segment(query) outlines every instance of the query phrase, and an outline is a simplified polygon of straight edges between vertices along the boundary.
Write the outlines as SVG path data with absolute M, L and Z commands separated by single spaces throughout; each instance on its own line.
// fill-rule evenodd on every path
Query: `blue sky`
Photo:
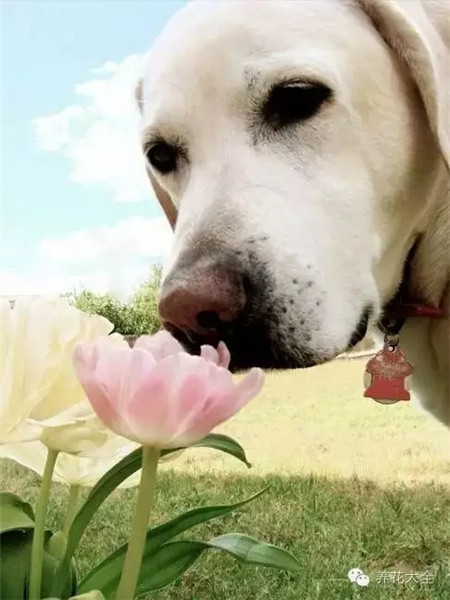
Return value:
M 168 19 L 185 2 L 149 0 L 30 0 L 4 0 L 2 6 L 2 201 L 1 294 L 55 293 L 70 288 L 93 287 L 101 292 L 133 286 L 142 278 L 148 261 L 166 254 L 170 237 L 158 206 L 145 180 L 138 148 L 135 144 L 136 118 L 132 104 L 132 84 L 139 70 L 141 58 Z

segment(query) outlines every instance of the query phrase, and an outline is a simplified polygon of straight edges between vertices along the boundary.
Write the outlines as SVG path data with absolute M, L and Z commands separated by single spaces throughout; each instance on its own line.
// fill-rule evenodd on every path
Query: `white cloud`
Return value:
M 169 254 L 172 238 L 170 226 L 164 216 L 151 219 L 137 216 L 122 220 L 113 225 L 75 231 L 64 237 L 41 240 L 39 250 L 39 258 L 43 264 L 63 267 L 73 273 L 81 269 L 83 273 L 82 287 L 94 290 L 91 282 L 98 286 L 98 277 L 90 274 L 101 274 L 100 289 L 121 297 L 127 297 L 148 274 L 148 264 L 154 260 L 163 261 Z
M 109 293 L 125 301 L 149 275 L 149 264 L 140 265 L 130 265 L 126 272 L 122 274 L 119 279 L 116 275 L 111 279 L 111 273 L 104 269 L 100 270 L 91 270 L 87 272 L 73 273 L 62 270 L 55 270 L 44 267 L 27 271 L 19 271 L 11 269 L 0 269 L 0 296 L 12 297 L 25 296 L 56 296 L 67 293 L 88 290 L 98 294 Z
M 119 63 L 108 61 L 100 67 L 90 70 L 94 78 L 75 86 L 75 92 L 80 98 L 80 103 L 69 106 L 54 115 L 39 117 L 33 121 L 37 144 L 42 150 L 60 152 L 72 163 L 71 179 L 79 184 L 102 185 L 111 191 L 115 200 L 121 202 L 139 201 L 150 196 L 151 190 L 145 171 L 144 160 L 140 147 L 139 132 L 139 116 L 134 96 L 134 90 L 142 68 L 143 55 L 131 55 Z
M 79 121 L 85 118 L 85 110 L 80 106 L 68 106 L 58 113 L 49 117 L 39 118 L 34 121 L 36 137 L 40 148 L 47 151 L 59 151 L 69 144 L 76 134 L 76 126 Z
M 45 239 L 41 241 L 39 249 L 40 258 L 66 264 L 75 264 L 92 263 L 96 261 L 110 261 L 121 260 L 128 261 L 134 258 L 167 258 L 172 238 L 172 232 L 167 221 L 163 216 L 152 219 L 136 216 L 118 222 L 114 225 L 87 229 L 82 229 L 72 232 L 65 237 Z
M 120 202 L 139 201 L 152 196 L 151 187 L 146 175 L 139 137 L 139 115 L 134 95 L 135 87 L 142 69 L 143 55 L 131 55 L 119 63 L 108 61 L 99 67 L 91 70 L 91 78 L 76 86 L 74 90 L 78 100 L 55 114 L 37 118 L 33 121 L 37 145 L 44 151 L 60 153 L 71 163 L 71 180 L 86 185 L 98 185 L 110 190 L 113 199 Z M 151 219 L 134 216 L 118 222 L 114 225 L 80 229 L 65 236 L 42 239 L 39 243 L 35 267 L 27 270 L 4 270 L 1 274 L 2 294 L 14 295 L 29 294 L 57 294 L 75 290 L 90 289 L 95 292 L 109 292 L 121 296 L 128 295 L 148 274 L 149 263 L 155 260 L 164 260 L 169 252 L 172 236 L 169 225 L 163 217 Z
M 125 300 L 145 279 L 149 274 L 150 262 L 163 261 L 169 254 L 172 238 L 172 232 L 165 218 L 159 217 L 151 219 L 137 216 L 122 220 L 113 225 L 73 231 L 65 237 L 42 239 L 39 246 L 36 266 L 24 272 L 12 269 L 6 269 L 0 272 L 0 286 L 2 295 L 53 295 L 86 289 L 98 293 L 110 293 Z
M 99 273 L 95 273 L 76 275 L 72 275 L 62 272 L 53 272 L 44 268 L 20 271 L 13 269 L 2 269 L 0 272 L 0 291 L 2 296 L 26 296 L 45 295 L 52 296 L 70 292 L 75 290 L 90 289 L 99 293 L 107 288 L 106 276 L 101 277 Z

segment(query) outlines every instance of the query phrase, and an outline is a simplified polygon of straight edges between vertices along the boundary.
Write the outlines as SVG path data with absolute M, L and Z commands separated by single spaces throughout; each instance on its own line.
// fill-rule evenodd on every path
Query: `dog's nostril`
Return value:
M 222 323 L 218 315 L 215 311 L 200 311 L 197 316 L 197 321 L 199 326 L 206 329 L 218 329 L 221 327 Z

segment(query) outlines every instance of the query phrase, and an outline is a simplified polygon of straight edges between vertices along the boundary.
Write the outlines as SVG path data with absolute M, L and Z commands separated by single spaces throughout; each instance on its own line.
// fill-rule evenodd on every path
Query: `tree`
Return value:
M 69 297 L 72 303 L 79 309 L 91 314 L 97 314 L 105 317 L 114 324 L 114 331 L 126 336 L 130 336 L 155 333 L 162 327 L 158 314 L 158 299 L 162 276 L 162 265 L 151 265 L 150 274 L 148 278 L 133 295 L 128 303 L 123 303 L 109 294 L 95 294 L 89 291 L 84 291 L 78 294 L 73 294 Z
M 161 328 L 161 323 L 158 313 L 158 302 L 162 276 L 162 269 L 161 265 L 152 265 L 150 276 L 146 281 L 136 292 L 132 297 L 130 305 L 131 313 L 129 317 L 133 319 L 134 331 L 134 335 L 140 335 L 146 333 L 153 333 L 157 331 Z

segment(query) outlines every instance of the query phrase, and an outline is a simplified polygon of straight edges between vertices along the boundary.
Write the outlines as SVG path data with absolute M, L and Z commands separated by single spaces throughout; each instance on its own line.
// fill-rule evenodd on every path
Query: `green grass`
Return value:
M 262 395 L 221 430 L 234 436 L 243 444 L 253 465 L 250 471 L 232 458 L 203 449 L 185 452 L 179 459 L 161 466 L 153 522 L 157 523 L 194 506 L 232 502 L 249 496 L 269 483 L 271 489 L 260 498 L 231 516 L 197 528 L 188 537 L 207 539 L 225 532 L 239 531 L 285 547 L 295 554 L 302 564 L 302 572 L 294 575 L 249 566 L 244 567 L 220 553 L 204 554 L 178 583 L 151 596 L 154 600 L 349 600 L 363 598 L 378 600 L 443 600 L 450 597 L 450 552 L 449 441 L 448 432 L 428 416 L 407 405 L 381 406 L 361 398 L 362 362 L 337 362 L 305 371 L 270 375 Z M 80 576 L 113 549 L 126 541 L 134 496 L 133 489 L 115 492 L 102 506 L 83 539 L 77 559 Z M 37 476 L 5 460 L 2 465 L 1 486 L 34 501 L 38 483 Z M 427 584 L 377 583 L 377 574 L 385 570 L 434 573 L 434 582 Z M 61 486 L 55 486 L 50 508 L 49 525 L 56 528 L 60 525 L 67 491 Z M 373 579 L 367 588 L 354 587 L 345 577 L 351 567 L 361 567 Z

